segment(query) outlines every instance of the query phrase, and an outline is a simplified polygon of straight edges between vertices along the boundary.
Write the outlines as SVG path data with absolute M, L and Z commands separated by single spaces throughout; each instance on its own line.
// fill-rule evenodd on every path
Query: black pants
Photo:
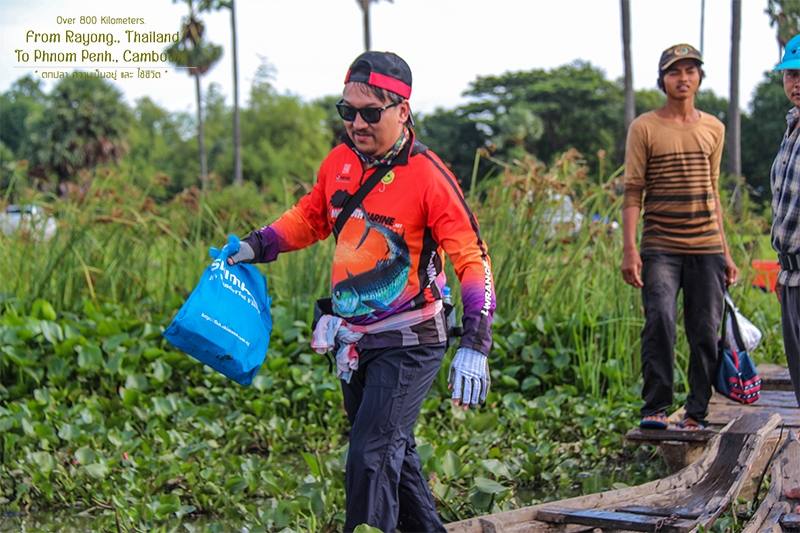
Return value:
M 436 510 L 434 500 L 422 471 L 413 432 L 423 402 L 439 369 L 445 350 L 445 343 L 412 347 L 361 351 L 359 369 L 353 373 L 350 383 L 341 382 L 346 412 L 352 425 L 346 467 L 345 483 L 346 493 L 346 512 L 345 531 L 352 531 L 358 524 L 365 523 L 386 532 L 393 532 L 397 529 L 416 532 L 445 531 Z
M 784 344 L 788 367 L 798 405 L 800 405 L 800 287 L 794 286 L 780 286 L 781 293 L 782 325 Z
M 669 410 L 673 401 L 674 349 L 676 330 L 677 294 L 682 288 L 684 301 L 684 323 L 690 350 L 688 376 L 690 388 L 685 407 L 686 414 L 698 421 L 705 421 L 717 364 L 718 330 L 722 319 L 725 284 L 725 260 L 721 254 L 680 255 L 676 254 L 643 254 L 643 286 L 642 293 L 645 315 L 645 325 L 641 335 L 643 386 L 642 394 L 644 402 L 641 412 L 642 417 Z

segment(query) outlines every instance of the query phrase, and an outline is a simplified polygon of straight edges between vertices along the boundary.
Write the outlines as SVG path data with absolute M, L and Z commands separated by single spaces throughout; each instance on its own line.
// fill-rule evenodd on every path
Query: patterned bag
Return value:
M 743 342 L 737 318 L 737 311 L 727 292 L 723 320 L 722 332 L 719 342 L 719 357 L 715 387 L 719 393 L 739 403 L 748 404 L 756 402 L 760 398 L 761 381 L 755 366 L 748 353 Z M 727 327 L 731 327 L 732 338 L 726 331 Z

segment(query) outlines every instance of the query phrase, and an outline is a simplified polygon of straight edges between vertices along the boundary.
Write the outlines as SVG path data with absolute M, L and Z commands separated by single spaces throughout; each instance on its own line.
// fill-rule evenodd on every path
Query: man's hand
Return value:
M 726 285 L 729 286 L 734 284 L 738 281 L 739 275 L 739 269 L 735 264 L 730 254 L 726 252 L 725 257 L 725 277 Z
M 209 255 L 216 260 L 223 252 L 227 255 L 227 264 L 232 265 L 242 262 L 249 263 L 253 262 L 255 255 L 254 251 L 250 245 L 245 241 L 240 239 L 234 235 L 229 235 L 227 243 L 221 249 L 214 247 L 209 248 Z
M 227 262 L 230 266 L 241 262 L 246 263 L 250 263 L 254 260 L 255 256 L 254 252 L 251 246 L 245 241 L 240 241 L 238 251 L 231 255 L 227 258 Z
M 458 349 L 450 367 L 448 388 L 452 391 L 452 400 L 455 405 L 462 405 L 466 411 L 471 406 L 477 407 L 478 403 L 485 402 L 486 396 L 490 387 L 490 380 L 487 356 L 475 350 L 463 347 Z
M 638 252 L 635 248 L 631 249 L 626 248 L 623 254 L 623 258 L 621 270 L 624 281 L 636 288 L 643 288 L 643 283 L 641 275 L 642 271 L 642 261 Z

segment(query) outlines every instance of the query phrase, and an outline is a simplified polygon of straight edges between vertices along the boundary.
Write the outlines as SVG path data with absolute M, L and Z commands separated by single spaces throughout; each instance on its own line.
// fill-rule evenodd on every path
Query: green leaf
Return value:
M 50 303 L 45 300 L 41 299 L 36 299 L 33 304 L 31 310 L 31 315 L 36 318 L 40 318 L 46 320 L 52 321 L 56 320 L 57 316 L 55 311 L 53 307 Z
M 501 375 L 499 382 L 502 386 L 515 389 L 519 387 L 519 381 L 514 378 L 510 376 L 505 375 Z
M 75 451 L 75 456 L 79 463 L 83 465 L 87 465 L 94 462 L 96 459 L 96 455 L 93 449 L 84 446 Z
M 171 366 L 164 362 L 160 360 L 155 360 L 151 365 L 152 374 L 155 380 L 160 383 L 164 383 L 170 378 L 172 374 L 172 370 Z
M 268 389 L 272 384 L 272 380 L 266 376 L 259 374 L 253 379 L 252 386 L 258 391 L 262 392 Z
M 476 489 L 481 492 L 487 494 L 499 494 L 504 492 L 508 489 L 499 483 L 493 480 L 481 477 L 476 476 L 474 480 Z
M 166 417 L 170 415 L 176 411 L 177 407 L 173 398 L 167 397 L 155 397 L 150 399 L 154 406 L 154 410 L 159 416 Z
M 56 384 L 61 384 L 71 375 L 71 368 L 68 362 L 63 357 L 53 356 L 48 360 L 47 367 L 47 374 L 49 381 L 50 381 Z
M 197 510 L 195 506 L 189 505 L 181 505 L 179 509 L 176 513 L 177 518 L 181 518 L 185 516 L 195 512 Z
M 62 439 L 66 441 L 71 441 L 77 437 L 81 435 L 81 431 L 74 426 L 70 424 L 64 424 L 59 428 L 58 436 Z
M 45 321 L 40 321 L 40 330 L 45 339 L 51 344 L 55 345 L 62 341 L 64 337 L 62 328 L 60 327 L 58 323 Z
M 442 462 L 442 469 L 446 476 L 450 478 L 457 478 L 461 470 L 461 461 L 458 455 L 451 450 L 448 449 L 445 453 Z
M 103 342 L 103 349 L 108 353 L 115 351 L 119 347 L 130 341 L 130 336 L 126 333 L 122 333 L 106 338 Z
M 421 444 L 417 446 L 417 452 L 419 456 L 421 464 L 425 465 L 430 458 L 434 455 L 434 449 L 432 445 L 425 443 L 426 444 Z
M 38 388 L 34 390 L 34 398 L 39 404 L 46 405 L 50 403 L 51 397 L 49 390 L 45 388 Z
M 526 335 L 524 332 L 516 331 L 507 337 L 507 341 L 510 347 L 514 349 L 518 349 L 524 345 L 526 341 Z
M 144 391 L 148 390 L 149 386 L 149 382 L 146 376 L 139 374 L 134 374 L 127 376 L 124 387 L 131 389 L 135 389 Z
M 15 346 L 4 346 L 0 349 L 4 353 L 11 362 L 20 367 L 32 366 L 36 363 L 37 359 L 35 352 L 23 353 L 20 349 Z
M 170 514 L 179 512 L 181 508 L 180 498 L 175 494 L 171 494 L 159 496 L 157 500 L 150 505 L 158 519 L 162 519 L 167 518 Z
M 361 524 L 356 526 L 352 533 L 381 533 L 380 529 L 370 526 L 366 524 Z
M 467 419 L 469 426 L 477 432 L 484 432 L 497 425 L 498 418 L 495 412 L 479 412 Z
M 95 370 L 100 369 L 103 365 L 103 358 L 101 350 L 99 346 L 95 344 L 89 344 L 86 346 L 77 346 L 76 349 L 78 353 L 78 366 L 83 369 L 90 370 Z
M 536 376 L 529 376 L 523 380 L 521 388 L 524 391 L 528 391 L 537 387 L 542 383 Z
M 119 391 L 120 396 L 124 405 L 129 408 L 135 406 L 139 403 L 139 399 L 142 393 L 138 390 L 129 388 L 121 387 Z
M 569 354 L 563 351 L 559 351 L 553 358 L 553 364 L 557 369 L 562 370 L 566 368 L 570 365 L 570 358 Z
M 119 373 L 125 356 L 124 353 L 116 352 L 109 356 L 108 360 L 106 364 L 106 371 L 110 374 L 115 374 Z
M 51 454 L 46 452 L 36 452 L 29 454 L 29 462 L 35 464 L 40 471 L 46 474 L 53 470 L 55 462 Z
M 315 456 L 307 452 L 303 452 L 302 455 L 306 463 L 309 467 L 313 476 L 317 478 L 321 477 L 321 470 L 320 465 Z
M 537 315 L 534 321 L 534 324 L 536 328 L 541 334 L 545 334 L 545 326 L 543 317 L 541 315 Z
M 225 489 L 230 493 L 237 494 L 242 492 L 246 489 L 248 484 L 246 480 L 240 476 L 235 476 L 228 479 L 225 483 Z
M 482 464 L 484 468 L 496 476 L 500 477 L 504 477 L 508 479 L 512 479 L 513 477 L 509 470 L 507 465 L 496 459 L 489 459 L 487 460 L 483 460 Z
M 94 478 L 99 480 L 104 479 L 107 475 L 109 471 L 108 466 L 104 463 L 93 463 L 85 466 L 85 469 L 90 476 Z

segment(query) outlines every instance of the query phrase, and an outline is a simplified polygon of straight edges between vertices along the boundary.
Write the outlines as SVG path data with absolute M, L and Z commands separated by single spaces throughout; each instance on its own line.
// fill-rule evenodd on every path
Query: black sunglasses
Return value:
M 356 108 L 347 104 L 341 99 L 336 105 L 337 110 L 341 118 L 346 121 L 351 122 L 355 120 L 357 112 L 367 124 L 374 124 L 380 121 L 382 116 L 382 112 L 401 103 L 399 102 L 394 102 L 381 107 L 372 107 Z

